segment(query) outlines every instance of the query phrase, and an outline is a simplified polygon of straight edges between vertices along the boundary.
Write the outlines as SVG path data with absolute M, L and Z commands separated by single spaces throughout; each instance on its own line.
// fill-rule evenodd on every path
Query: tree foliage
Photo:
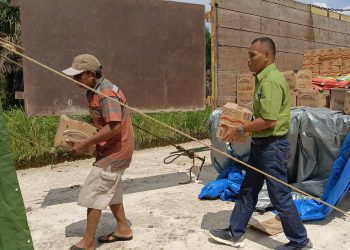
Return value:
M 14 54 L 3 48 L 0 48 L 0 94 L 3 100 L 3 104 L 5 109 L 9 107 L 14 105 L 18 105 L 19 103 L 15 98 L 15 91 L 23 91 L 23 86 L 22 67 L 20 66 L 22 63 L 21 57 Z M 20 15 L 19 8 L 11 5 L 10 0 L 0 0 L 0 37 L 14 44 L 21 45 L 21 34 Z
M 211 96 L 212 91 L 211 90 L 211 81 L 212 83 L 211 74 L 211 34 L 208 28 L 206 28 L 205 33 L 205 39 L 206 59 L 206 94 L 207 96 Z

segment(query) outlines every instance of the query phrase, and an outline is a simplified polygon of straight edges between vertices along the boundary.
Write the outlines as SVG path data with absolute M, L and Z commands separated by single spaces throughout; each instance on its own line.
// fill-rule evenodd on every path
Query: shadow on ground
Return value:
M 188 173 L 182 172 L 177 173 L 173 173 L 142 178 L 132 179 L 127 180 L 123 181 L 123 193 L 126 194 L 141 192 L 159 189 L 171 187 L 179 185 L 179 182 L 185 182 L 189 180 Z M 49 190 L 41 206 L 41 207 L 45 207 L 59 204 L 75 202 L 78 197 L 80 189 L 80 185 L 75 185 L 69 187 L 53 189 Z M 192 179 L 196 178 L 192 174 Z

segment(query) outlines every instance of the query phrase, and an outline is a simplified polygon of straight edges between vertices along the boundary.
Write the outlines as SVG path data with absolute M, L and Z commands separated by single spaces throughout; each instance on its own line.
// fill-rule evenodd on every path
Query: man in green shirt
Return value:
M 285 182 L 288 182 L 287 170 L 290 147 L 289 143 L 286 138 L 288 132 L 290 120 L 290 94 L 287 82 L 274 63 L 275 59 L 276 51 L 275 45 L 272 39 L 265 37 L 254 39 L 248 52 L 249 56 L 248 64 L 249 68 L 255 75 L 256 85 L 254 94 L 253 109 L 254 120 L 251 122 L 240 127 L 228 127 L 228 135 L 225 139 L 228 141 L 237 134 L 247 132 L 251 133 L 252 139 L 251 150 L 249 160 L 249 164 Z M 308 237 L 292 198 L 290 191 L 288 187 L 257 172 L 251 169 L 246 169 L 246 174 L 240 190 L 239 199 L 236 203 L 230 219 L 230 225 L 227 229 L 215 230 L 210 230 L 210 235 L 215 241 L 236 247 L 242 247 L 247 225 L 256 205 L 258 199 L 258 195 L 263 185 L 265 179 L 270 199 L 280 218 L 284 232 L 290 242 L 285 245 L 277 247 L 276 249 L 296 250 L 303 249 L 312 249 L 312 244 Z

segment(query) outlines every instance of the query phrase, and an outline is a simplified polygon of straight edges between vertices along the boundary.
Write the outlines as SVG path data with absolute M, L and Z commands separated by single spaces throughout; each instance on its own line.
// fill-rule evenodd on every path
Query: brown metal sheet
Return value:
M 153 0 L 101 0 L 97 2 L 93 0 L 62 0 L 58 1 L 36 0 L 21 1 L 22 42 L 27 55 L 57 70 L 61 70 L 70 65 L 73 57 L 82 53 L 90 53 L 96 55 L 100 60 L 103 66 L 103 72 L 109 80 L 115 83 L 124 91 L 131 106 L 150 112 L 161 111 L 179 111 L 205 109 L 205 67 L 204 24 L 205 14 L 203 5 L 199 5 Z M 85 91 L 75 86 L 70 82 L 25 60 L 24 65 L 25 101 L 27 113 L 31 115 L 40 115 L 81 113 L 86 111 Z

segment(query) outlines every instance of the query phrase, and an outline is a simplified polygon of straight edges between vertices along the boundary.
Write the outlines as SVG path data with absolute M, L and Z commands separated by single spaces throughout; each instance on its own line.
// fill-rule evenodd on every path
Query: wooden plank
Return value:
M 335 12 L 329 12 L 329 17 L 335 19 L 340 20 L 340 14 Z
M 340 46 L 347 46 L 346 40 L 348 35 L 336 32 L 328 31 L 316 28 L 315 27 L 314 32 L 315 42 L 328 44 L 329 47 Z
M 301 30 L 303 35 L 306 33 L 306 37 L 310 37 L 307 34 L 310 34 L 310 29 L 314 27 L 331 31 L 336 31 L 340 33 L 350 33 L 350 27 L 349 23 L 339 20 L 315 14 L 310 15 L 307 22 L 303 23 L 295 23 L 281 19 L 276 18 L 264 17 L 262 13 L 261 16 L 252 14 L 248 14 L 239 12 L 232 10 L 222 9 L 218 9 L 218 25 L 224 27 L 247 30 L 256 31 L 261 31 L 261 26 L 265 24 L 266 27 L 273 31 L 268 33 L 279 35 L 276 28 L 280 22 L 284 27 L 288 25 L 292 27 L 288 29 L 292 30 L 295 29 L 297 35 L 297 31 Z M 288 37 L 294 37 L 292 34 Z M 262 24 L 257 26 L 257 22 L 258 23 Z M 302 39 L 304 37 L 299 37 Z M 306 30 L 307 32 L 303 31 Z
M 313 35 L 314 33 L 314 41 L 320 43 L 324 43 L 328 44 L 328 40 L 329 38 L 328 33 L 326 33 L 322 30 L 318 28 L 314 28 Z
M 299 24 L 311 26 L 312 21 L 311 17 L 311 13 L 304 11 L 288 7 L 284 7 L 272 2 L 258 0 L 240 1 L 218 0 L 218 7 L 243 13 L 270 18 L 276 19 Z
M 265 36 L 267 35 L 273 39 L 276 45 L 277 51 L 302 54 L 304 50 L 314 49 L 314 42 L 312 41 L 300 40 L 292 38 L 282 37 L 260 33 L 246 31 L 236 30 L 224 28 L 219 28 L 218 33 L 218 44 L 226 46 L 246 47 L 246 48 L 250 46 L 251 41 L 258 37 Z M 337 46 L 339 47 L 348 46 L 347 38 L 349 36 L 346 34 L 318 29 L 314 29 L 315 42 L 320 43 L 325 43 L 326 46 L 333 47 Z
M 278 26 L 278 35 L 285 37 L 289 37 L 297 39 L 308 40 L 313 40 L 313 28 L 309 26 L 302 25 L 290 23 L 282 21 L 279 21 Z
M 218 95 L 221 96 L 236 96 L 237 94 L 237 85 L 236 72 L 232 71 L 218 71 Z
M 218 56 L 218 71 L 232 71 L 237 73 L 248 72 L 250 71 L 247 65 L 248 55 L 248 48 L 241 48 L 224 46 L 220 46 L 218 49 L 219 58 Z M 279 69 L 283 71 L 294 69 L 300 69 L 302 65 L 303 61 L 303 54 L 297 54 L 281 52 L 277 52 L 276 60 L 276 64 Z
M 285 71 L 289 70 L 300 69 L 302 68 L 303 60 L 303 55 L 287 53 L 279 52 L 277 52 L 276 58 L 275 62 L 277 66 L 280 71 Z
M 225 46 L 221 46 L 219 47 L 218 48 L 218 70 L 228 71 L 241 72 L 249 72 L 249 69 L 247 64 L 248 56 L 248 49 L 246 48 L 230 47 Z
M 298 24 L 291 23 L 279 20 L 256 16 L 223 9 L 218 9 L 218 25 L 221 27 L 247 31 L 261 32 L 267 34 L 276 35 L 294 38 L 305 40 L 313 40 L 312 31 L 312 27 Z
M 264 1 L 269 2 L 281 5 L 281 7 L 284 6 L 289 7 L 303 11 L 308 12 L 309 12 L 310 8 L 310 6 L 306 4 L 298 2 L 291 0 L 266 0 Z
M 312 14 L 313 23 L 313 27 L 323 29 L 337 32 L 341 33 L 345 33 L 349 34 L 350 32 L 350 24 L 347 22 L 346 22 L 332 18 L 327 17 L 315 14 Z
M 220 71 L 222 70 L 218 71 L 218 81 L 220 85 L 228 85 L 232 86 L 232 91 L 236 91 L 236 72 L 234 71 Z
M 324 43 L 315 42 L 315 48 L 318 49 L 324 49 L 331 48 L 344 47 L 348 47 L 349 49 L 350 40 L 348 40 L 347 46 L 336 46 Z
M 312 6 L 311 9 L 311 13 L 321 16 L 328 17 L 328 11 L 324 9 L 322 9 L 315 7 Z
M 233 87 L 237 86 L 229 82 L 229 83 L 222 84 L 219 79 L 218 86 L 218 92 L 217 92 L 219 96 L 236 96 L 237 94 L 237 92 L 235 88 Z
M 328 31 L 329 35 L 329 39 L 332 43 L 337 44 L 341 46 L 347 46 L 348 44 L 346 42 L 347 34 L 336 32 Z
M 242 25 L 242 23 L 241 19 L 244 14 L 243 15 L 240 13 L 234 11 L 222 9 L 218 9 L 218 26 L 223 27 L 225 27 L 237 29 L 241 29 Z M 256 27 L 256 23 L 254 24 L 249 26 L 249 24 L 248 23 L 247 29 L 253 28 Z M 253 17 L 250 15 L 244 15 L 246 16 Z M 257 20 L 259 20 L 259 17 L 256 17 Z
M 217 99 L 217 105 L 219 106 L 223 106 L 228 102 L 237 103 L 237 97 L 235 96 L 218 96 Z
M 250 47 L 251 43 L 255 38 L 267 35 L 260 33 L 243 31 L 224 28 L 220 28 L 218 32 L 218 44 L 221 45 L 230 46 L 243 47 L 247 48 Z M 278 51 L 303 54 L 304 50 L 310 49 L 314 49 L 314 42 L 310 41 L 299 40 L 291 38 L 280 37 L 269 35 L 274 41 L 276 45 L 277 51 Z
M 265 34 L 272 35 L 280 35 L 278 34 L 279 28 L 278 30 L 279 25 L 279 21 L 277 20 L 261 17 L 260 24 L 259 22 L 261 28 L 260 32 Z
M 346 43 L 348 45 L 344 47 L 346 47 L 350 46 L 350 34 L 348 35 L 346 35 Z
M 350 16 L 346 15 L 341 15 L 340 19 L 341 17 L 341 20 L 348 22 L 350 22 Z

